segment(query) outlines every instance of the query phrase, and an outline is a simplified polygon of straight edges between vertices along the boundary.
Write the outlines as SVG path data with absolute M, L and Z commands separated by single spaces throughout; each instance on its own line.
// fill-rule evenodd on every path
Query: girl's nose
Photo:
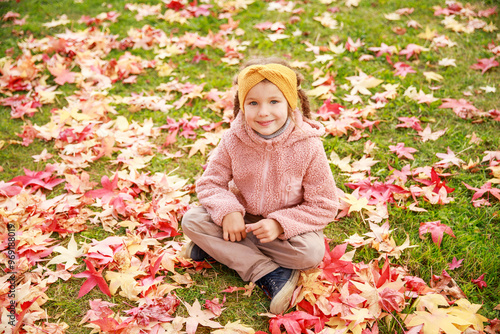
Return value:
M 265 105 L 261 105 L 260 109 L 259 107 L 259 113 L 258 111 L 259 116 L 265 116 L 269 114 L 269 111 L 267 106 Z

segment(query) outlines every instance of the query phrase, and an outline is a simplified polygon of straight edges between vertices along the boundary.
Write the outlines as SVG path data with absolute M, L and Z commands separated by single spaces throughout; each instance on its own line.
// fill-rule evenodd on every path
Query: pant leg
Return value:
M 313 268 L 320 264 L 325 254 L 325 248 L 324 235 L 322 231 L 318 231 L 314 232 L 309 232 L 295 236 L 287 240 L 283 240 L 277 239 L 269 243 L 260 243 L 257 239 L 256 245 L 263 253 L 279 265 L 286 268 L 303 270 Z
M 254 282 L 279 267 L 270 257 L 264 254 L 256 245 L 258 241 L 254 236 L 248 237 L 239 242 L 224 241 L 223 236 L 222 228 L 214 223 L 205 208 L 201 207 L 193 207 L 185 213 L 181 222 L 183 231 L 192 241 L 216 260 L 221 263 L 236 271 L 244 281 L 250 281 Z

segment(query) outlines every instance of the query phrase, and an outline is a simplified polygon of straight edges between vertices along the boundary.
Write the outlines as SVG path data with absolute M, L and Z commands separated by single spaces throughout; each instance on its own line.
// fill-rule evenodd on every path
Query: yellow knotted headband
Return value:
M 285 97 L 293 111 L 296 109 L 298 96 L 297 91 L 297 80 L 296 73 L 291 69 L 286 66 L 278 64 L 267 64 L 265 65 L 253 65 L 245 68 L 238 74 L 238 96 L 241 110 L 245 110 L 243 109 L 245 99 L 250 89 L 263 80 L 266 79 L 278 87 Z

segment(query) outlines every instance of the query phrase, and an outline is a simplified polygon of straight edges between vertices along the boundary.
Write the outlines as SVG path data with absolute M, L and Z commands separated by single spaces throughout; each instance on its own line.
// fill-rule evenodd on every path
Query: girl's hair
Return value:
M 303 75 L 294 69 L 284 60 L 280 58 L 276 57 L 270 57 L 266 58 L 258 58 L 247 61 L 240 69 L 241 70 L 249 66 L 256 65 L 279 64 L 287 67 L 291 69 L 296 73 L 297 79 L 297 87 L 298 97 L 300 101 L 301 108 L 300 108 L 304 117 L 310 119 L 311 115 L 310 104 L 307 96 L 304 90 L 300 86 L 304 79 Z M 238 95 L 238 92 L 236 92 L 234 100 L 234 117 L 236 117 L 240 110 L 240 103 Z M 236 86 L 237 83 L 237 77 L 236 75 L 233 81 Z

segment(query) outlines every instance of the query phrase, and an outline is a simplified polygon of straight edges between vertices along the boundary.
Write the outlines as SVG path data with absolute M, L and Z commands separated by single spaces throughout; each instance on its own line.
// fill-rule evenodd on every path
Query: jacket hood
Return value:
M 292 116 L 292 120 L 284 132 L 275 138 L 269 139 L 265 139 L 259 136 L 247 123 L 242 112 L 240 112 L 231 124 L 231 130 L 241 141 L 251 147 L 260 147 L 268 145 L 275 147 L 283 146 L 284 147 L 293 145 L 298 141 L 313 137 L 321 137 L 325 132 L 324 126 L 319 122 L 312 120 L 303 118 L 301 111 L 295 110 Z

